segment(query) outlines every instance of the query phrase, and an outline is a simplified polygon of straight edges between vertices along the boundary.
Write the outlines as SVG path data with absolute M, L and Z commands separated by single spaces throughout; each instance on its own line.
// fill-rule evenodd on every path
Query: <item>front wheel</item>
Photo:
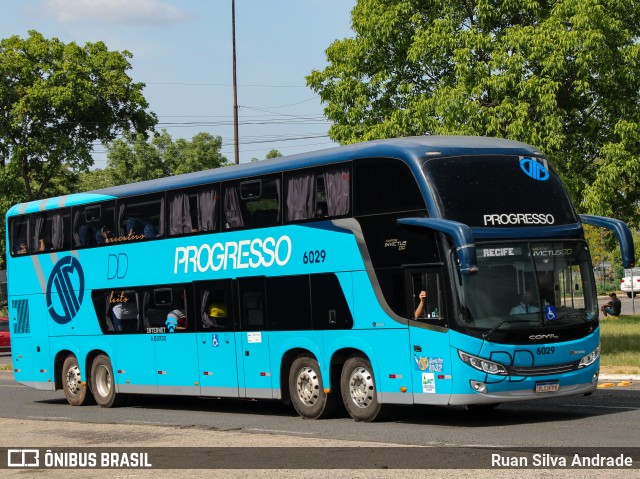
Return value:
M 108 356 L 102 355 L 98 355 L 93 362 L 91 372 L 91 386 L 95 399 L 99 406 L 106 408 L 115 407 L 122 404 L 124 396 L 116 393 L 112 364 Z
M 73 406 L 83 406 L 92 402 L 92 397 L 91 392 L 85 383 L 81 382 L 81 371 L 76 357 L 72 355 L 68 355 L 65 360 L 62 367 L 62 385 L 65 396 L 69 404 Z
M 369 361 L 359 356 L 353 356 L 346 361 L 343 367 L 341 377 L 341 392 L 344 404 L 349 414 L 354 420 L 369 422 L 382 419 L 387 411 L 378 401 L 377 396 L 377 390 L 372 367 Z
M 318 362 L 314 359 L 308 356 L 300 356 L 294 360 L 291 367 L 289 377 L 289 390 L 292 403 L 294 407 L 301 417 L 308 419 L 317 419 L 330 416 L 335 411 L 337 404 L 337 398 L 335 394 L 327 394 L 324 389 L 324 385 Z

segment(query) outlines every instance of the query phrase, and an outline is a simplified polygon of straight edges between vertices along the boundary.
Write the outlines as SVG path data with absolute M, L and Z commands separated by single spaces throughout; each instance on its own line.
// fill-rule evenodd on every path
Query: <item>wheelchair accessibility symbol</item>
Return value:
M 214 347 L 218 347 L 219 345 L 219 339 L 218 334 L 213 334 L 212 337 L 212 346 Z
M 552 321 L 557 319 L 555 306 L 547 305 L 545 308 L 545 312 L 546 318 L 548 321 Z

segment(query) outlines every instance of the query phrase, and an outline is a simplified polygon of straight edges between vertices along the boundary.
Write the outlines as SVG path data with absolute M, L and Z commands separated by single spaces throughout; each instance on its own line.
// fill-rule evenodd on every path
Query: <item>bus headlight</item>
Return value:
M 598 347 L 594 350 L 582 358 L 579 363 L 578 368 L 581 368 L 586 367 L 592 364 L 599 358 L 600 354 L 600 345 L 598 345 Z
M 489 374 L 506 375 L 508 374 L 505 366 L 499 363 L 494 362 L 471 355 L 459 350 L 459 356 L 462 361 L 474 368 Z

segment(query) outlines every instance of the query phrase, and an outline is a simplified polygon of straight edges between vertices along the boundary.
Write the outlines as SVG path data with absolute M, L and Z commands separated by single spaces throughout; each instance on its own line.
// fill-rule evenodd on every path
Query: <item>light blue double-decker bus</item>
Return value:
M 597 387 L 600 347 L 597 301 L 590 257 L 583 233 L 584 222 L 612 229 L 618 238 L 626 268 L 635 261 L 631 234 L 623 222 L 607 218 L 577 215 L 559 178 L 540 151 L 523 143 L 492 138 L 429 136 L 376 141 L 15 205 L 7 213 L 8 289 L 14 375 L 18 382 L 40 390 L 62 390 L 71 405 L 117 406 L 133 393 L 289 400 L 303 418 L 321 418 L 343 405 L 355 420 L 379 420 L 389 406 L 398 404 L 465 405 L 491 407 L 503 402 L 592 393 Z

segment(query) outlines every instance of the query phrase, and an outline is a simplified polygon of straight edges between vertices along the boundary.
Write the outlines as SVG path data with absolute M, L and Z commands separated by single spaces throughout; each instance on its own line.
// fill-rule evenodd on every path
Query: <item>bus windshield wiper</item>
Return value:
M 529 322 L 528 321 L 530 320 L 514 319 L 507 319 L 509 320 L 504 320 L 500 322 L 494 327 L 486 332 L 482 333 L 482 337 L 486 340 L 491 334 L 500 328 L 503 324 L 508 323 L 519 323 L 525 321 Z

